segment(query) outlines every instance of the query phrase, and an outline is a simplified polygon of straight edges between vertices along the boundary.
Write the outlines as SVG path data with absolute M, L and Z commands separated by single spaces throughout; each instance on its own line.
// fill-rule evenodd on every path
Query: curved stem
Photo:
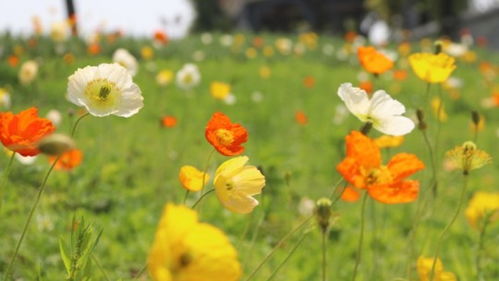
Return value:
M 75 122 L 71 131 L 71 137 L 75 137 L 74 136 L 76 132 L 76 128 L 77 130 L 78 125 L 83 118 L 90 115 L 90 113 L 88 112 L 84 114 L 79 117 Z
M 111 280 L 104 269 L 102 265 L 94 254 L 92 254 L 91 257 L 94 262 L 97 266 L 99 270 L 100 270 L 106 281 L 111 281 Z
M 201 202 L 203 198 L 212 192 L 216 190 L 214 189 L 212 189 L 206 192 L 202 195 L 201 196 L 192 206 L 191 208 L 193 209 Z
M 260 263 L 250 274 L 246 280 L 247 281 L 251 280 L 262 267 L 270 258 L 276 251 L 291 235 L 295 233 L 307 224 L 313 217 L 313 215 L 307 218 L 301 223 L 285 235 L 279 241 L 274 247 L 264 258 Z
M 438 187 L 437 172 L 435 154 L 432 146 L 428 136 L 426 130 L 422 130 L 423 137 L 426 145 L 427 146 L 430 159 L 432 174 L 432 178 L 431 185 L 430 185 L 433 195 L 435 196 Z
M 366 191 L 363 195 L 361 209 L 361 219 L 360 232 L 357 251 L 356 260 L 353 273 L 352 280 L 353 281 L 357 280 L 356 279 L 357 274 L 359 265 L 360 265 L 362 253 L 362 249 L 364 236 L 365 214 L 365 211 L 367 199 L 368 196 Z
M 40 201 L 40 199 L 43 193 L 48 179 L 55 166 L 60 158 L 60 156 L 58 156 L 50 167 L 45 176 L 41 184 L 36 198 L 34 204 L 33 204 L 26 221 L 21 235 L 16 245 L 15 251 L 7 267 L 3 280 L 6 281 L 8 280 L 11 274 L 12 269 L 15 264 L 16 259 L 21 245 L 27 232 L 29 226 L 35 211 Z
M 277 266 L 271 274 L 266 280 L 267 281 L 268 281 L 272 280 L 282 267 L 286 264 L 289 259 L 294 253 L 296 250 L 301 244 L 306 236 L 307 232 L 304 232 L 296 244 L 290 251 L 283 261 Z
M 10 158 L 7 166 L 3 172 L 2 178 L 0 182 L 0 210 L 1 210 L 3 203 L 2 205 L 3 199 L 3 191 L 8 179 L 13 162 L 14 158 L 15 158 L 16 152 L 12 152 L 12 154 Z
M 208 156 L 204 166 L 203 173 L 202 181 L 201 182 L 201 186 L 200 190 L 202 191 L 204 188 L 205 183 L 206 179 L 207 170 L 208 170 L 209 163 L 213 155 L 216 150 L 214 149 L 212 149 Z M 183 203 L 185 204 L 187 200 L 190 193 L 189 190 L 187 190 L 184 197 Z M 196 202 L 193 207 L 198 203 L 199 202 Z M 201 199 L 204 195 L 200 198 Z
M 463 173 L 463 185 L 458 206 L 451 220 L 446 226 L 440 235 L 436 245 L 436 248 L 434 257 L 432 265 L 430 277 L 429 281 L 434 281 L 434 279 L 436 263 L 438 259 L 440 251 L 440 247 L 443 241 L 444 236 L 445 236 L 450 228 L 454 223 L 459 215 L 465 198 L 467 187 L 468 177 L 466 173 Z

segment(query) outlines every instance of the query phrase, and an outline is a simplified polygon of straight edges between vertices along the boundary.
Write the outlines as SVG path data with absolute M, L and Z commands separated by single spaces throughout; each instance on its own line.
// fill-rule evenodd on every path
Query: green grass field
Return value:
M 72 217 L 81 217 L 103 232 L 94 254 L 111 280 L 131 280 L 145 264 L 163 206 L 168 202 L 181 203 L 185 192 L 178 180 L 179 167 L 188 164 L 202 168 L 212 148 L 203 135 L 206 124 L 213 112 L 221 111 L 248 129 L 249 135 L 244 154 L 250 157 L 250 164 L 261 167 L 266 177 L 266 186 L 258 199 L 261 204 L 249 215 L 238 215 L 225 210 L 213 194 L 205 198 L 198 209 L 202 220 L 221 228 L 238 250 L 246 279 L 283 236 L 306 219 L 297 208 L 304 197 L 314 200 L 329 196 L 340 177 L 335 167 L 345 157 L 344 137 L 352 130 L 358 130 L 363 124 L 349 113 L 340 122 L 333 122 L 341 101 L 336 93 L 339 85 L 345 82 L 359 83 L 357 76 L 361 70 L 354 53 L 344 61 L 324 54 L 321 48 L 327 44 L 335 47 L 335 54 L 345 44 L 336 38 L 320 37 L 318 47 L 301 55 L 282 55 L 277 52 L 271 57 L 264 57 L 260 49 L 256 58 L 248 59 L 244 54 L 251 42 L 246 42 L 237 50 L 220 45 L 217 34 L 213 43 L 204 46 L 196 34 L 189 38 L 156 50 L 154 58 L 148 61 L 140 58 L 139 48 L 152 44 L 145 40 L 121 39 L 112 44 L 103 44 L 101 55 L 89 56 L 80 41 L 63 42 L 67 52 L 74 53 L 75 62 L 67 65 L 48 38 L 40 39 L 37 47 L 28 47 L 24 40 L 4 37 L 4 56 L 0 65 L 0 86 L 11 92 L 12 106 L 9 111 L 18 112 L 31 106 L 39 107 L 41 117 L 53 108 L 63 113 L 63 121 L 56 131 L 69 134 L 74 119 L 68 113 L 79 109 L 66 100 L 67 79 L 77 68 L 111 61 L 111 54 L 118 47 L 128 48 L 139 60 L 140 69 L 134 80 L 142 90 L 145 106 L 138 114 L 129 118 L 91 116 L 82 120 L 75 137 L 78 148 L 84 152 L 83 164 L 69 172 L 53 171 L 20 251 L 14 271 L 15 280 L 63 280 L 66 274 L 59 252 L 59 239 L 70 240 Z M 443 156 L 446 151 L 473 138 L 470 115 L 471 110 L 477 110 L 485 120 L 485 126 L 478 136 L 477 145 L 496 159 L 499 122 L 498 108 L 482 108 L 481 100 L 490 96 L 499 81 L 496 77 L 487 85 L 477 65 L 485 60 L 498 65 L 499 55 L 477 48 L 478 61 L 470 63 L 459 60 L 453 76 L 462 80 L 459 99 L 454 99 L 444 89 L 443 99 L 448 121 L 442 122 L 438 150 L 439 194 L 433 202 L 430 189 L 431 173 L 429 156 L 421 132 L 416 129 L 406 137 L 401 147 L 383 150 L 384 164 L 397 152 L 415 153 L 426 165 L 426 169 L 412 177 L 421 181 L 421 191 L 418 201 L 408 204 L 386 205 L 369 199 L 366 208 L 366 228 L 362 259 L 357 280 L 374 281 L 417 280 L 415 266 L 418 255 L 433 256 L 439 235 L 457 208 L 462 182 L 460 172 L 443 170 Z M 43 176 L 50 165 L 43 155 L 31 166 L 15 161 L 5 184 L 0 213 L 0 273 L 5 271 Z M 361 202 L 349 203 L 340 200 L 332 206 L 336 218 L 328 237 L 328 280 L 350 280 L 354 266 L 360 227 Z M 462 211 L 441 246 L 441 258 L 446 270 L 455 273 L 459 281 L 478 281 L 475 265 L 479 232 L 470 226 Z M 285 281 L 321 280 L 321 232 L 317 226 L 308 231 L 301 245 L 273 279 Z M 429 108 L 425 96 L 426 84 L 417 78 L 399 55 L 397 69 L 407 69 L 409 76 L 405 81 L 394 81 L 390 73 L 373 80 L 375 89 L 381 88 L 406 105 L 409 117 L 415 116 L 415 108 Z M 158 86 L 154 78 L 159 70 L 168 69 L 177 72 L 199 50 L 204 53 L 205 59 L 196 63 L 202 75 L 202 82 L 189 93 L 180 89 L 173 82 L 165 87 Z M 483 241 L 482 270 L 487 281 L 499 280 L 499 223 L 490 223 Z M 6 62 L 6 57 L 17 44 L 26 50 L 20 60 L 36 59 L 40 66 L 38 77 L 31 85 L 23 86 L 16 80 L 19 66 L 12 68 Z M 490 165 L 470 173 L 465 205 L 475 191 L 498 192 L 498 161 Z M 253 280 L 266 280 L 302 236 L 299 232 L 283 243 Z M 237 103 L 229 105 L 210 96 L 211 81 L 222 81 L 230 84 Z M 427 112 L 429 138 L 434 141 L 438 125 L 435 116 Z M 160 127 L 160 117 L 174 115 L 179 122 L 172 128 Z M 211 173 L 228 157 L 215 154 L 207 170 Z M 297 124 L 294 114 L 303 111 L 309 120 L 306 125 Z M 93 266 L 91 280 L 105 280 L 102 271 Z M 0 168 L 3 172 L 10 158 L 7 154 L 0 153 Z M 313 88 L 304 87 L 303 80 L 308 76 L 316 79 Z M 415 219 L 420 222 L 412 242 L 408 240 Z M 258 75 L 262 66 L 267 66 L 271 73 L 267 79 Z M 264 35 L 265 44 L 272 45 L 277 35 Z M 200 194 L 191 194 L 186 205 L 191 206 Z M 251 96 L 258 91 L 264 98 L 256 103 Z M 438 88 L 433 86 L 430 95 L 437 96 Z M 420 51 L 419 45 L 414 43 L 412 52 Z M 146 273 L 138 280 L 152 280 Z M 373 130 L 370 136 L 377 137 L 380 133 Z

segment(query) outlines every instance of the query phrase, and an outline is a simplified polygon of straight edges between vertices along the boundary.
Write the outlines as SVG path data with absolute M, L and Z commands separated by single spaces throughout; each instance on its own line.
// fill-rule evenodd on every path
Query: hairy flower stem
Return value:
M 14 158 L 15 158 L 16 152 L 12 152 L 12 154 L 10 158 L 6 168 L 4 169 L 0 183 L 0 210 L 2 209 L 3 203 L 2 205 L 3 199 L 3 191 L 8 180 L 8 178 L 10 173 Z
M 79 117 L 75 122 L 71 131 L 71 137 L 73 138 L 75 136 L 76 130 L 81 120 L 86 117 L 89 116 L 90 112 L 89 114 L 88 112 L 84 114 Z
M 191 208 L 194 209 L 202 200 L 202 199 L 212 192 L 216 190 L 215 189 L 211 189 L 209 190 L 203 194 L 202 194 L 200 198 L 198 198 L 198 200 L 193 204 Z
M 459 201 L 458 206 L 451 220 L 446 226 L 440 235 L 438 240 L 437 241 L 436 248 L 432 265 L 430 276 L 430 281 L 434 281 L 436 263 L 440 253 L 440 248 L 446 235 L 450 228 L 454 223 L 459 215 L 464 201 L 467 189 L 468 183 L 468 175 L 467 173 L 463 173 L 463 184 Z
M 432 191 L 434 198 L 436 194 L 436 190 L 438 189 L 438 183 L 436 161 L 435 157 L 436 157 L 435 153 L 428 136 L 426 130 L 421 130 L 425 143 L 427 147 L 430 159 L 431 168 L 432 172 L 432 179 L 430 183 L 430 187 Z
M 322 281 L 326 281 L 327 279 L 327 231 L 323 231 L 322 234 Z
M 352 281 L 355 281 L 356 279 L 357 274 L 359 265 L 360 265 L 362 253 L 363 244 L 364 236 L 365 216 L 365 211 L 367 199 L 368 196 L 366 192 L 363 195 L 361 206 L 361 219 L 360 224 L 361 222 L 360 229 L 360 233 L 358 242 L 358 246 L 356 256 L 356 260 L 352 277 Z
M 50 167 L 45 176 L 41 184 L 36 198 L 34 204 L 33 204 L 26 221 L 21 235 L 16 245 L 15 251 L 8 265 L 4 276 L 3 281 L 8 281 L 11 276 L 13 267 L 15 264 L 18 253 L 21 245 L 27 232 L 27 230 L 33 217 L 35 211 L 40 201 L 42 195 L 46 186 L 47 181 L 49 177 L 55 166 L 60 158 L 60 156 L 58 156 Z
M 482 261 L 481 263 L 482 254 L 484 246 L 484 243 L 486 231 L 487 226 L 489 225 L 490 219 L 493 213 L 491 212 L 485 215 L 482 221 L 482 226 L 481 224 L 480 230 L 477 248 L 477 251 L 475 259 L 475 268 L 478 279 L 478 281 L 485 281 L 485 277 L 483 272 L 482 269 Z
M 252 279 L 258 272 L 263 266 L 282 245 L 289 237 L 298 231 L 306 225 L 314 217 L 313 215 L 308 217 L 301 223 L 281 238 L 274 247 L 264 258 L 260 263 L 250 274 L 246 279 L 246 281 L 248 281 Z
M 267 281 L 269 281 L 273 279 L 282 267 L 286 264 L 289 259 L 294 253 L 301 244 L 306 236 L 307 232 L 304 232 L 298 241 L 295 245 L 290 251 L 283 261 L 277 266 L 271 274 L 266 280 Z

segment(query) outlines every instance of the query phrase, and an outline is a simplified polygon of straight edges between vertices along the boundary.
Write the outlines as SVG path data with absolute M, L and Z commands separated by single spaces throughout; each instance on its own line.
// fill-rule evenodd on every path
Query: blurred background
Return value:
M 86 37 L 97 32 L 118 32 L 141 37 L 151 36 L 155 31 L 162 30 L 172 39 L 182 38 L 190 32 L 203 31 L 221 31 L 246 30 L 258 32 L 297 32 L 310 30 L 327 34 L 343 34 L 348 31 L 354 31 L 366 35 L 373 44 L 384 44 L 390 40 L 419 39 L 428 36 L 447 36 L 451 39 L 456 39 L 464 33 L 471 33 L 476 37 L 487 41 L 489 46 L 499 48 L 499 0 L 146 0 L 142 1 L 128 0 L 26 0 L 22 1 L 2 1 L 0 7 L 5 12 L 0 19 L 0 31 L 28 35 L 34 31 L 34 25 L 48 30 L 53 23 L 63 21 L 69 17 L 76 23 L 74 32 Z

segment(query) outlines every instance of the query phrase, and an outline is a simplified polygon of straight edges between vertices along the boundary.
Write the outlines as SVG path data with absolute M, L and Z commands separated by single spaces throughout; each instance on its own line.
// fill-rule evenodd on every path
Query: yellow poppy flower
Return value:
M 247 156 L 239 156 L 226 161 L 219 166 L 215 173 L 214 183 L 216 195 L 223 206 L 232 212 L 244 214 L 249 213 L 260 203 L 255 199 L 252 196 L 260 193 L 265 184 L 265 178 L 259 170 L 254 166 L 245 166 L 249 159 Z
M 396 147 L 400 146 L 403 142 L 404 141 L 404 137 L 402 136 L 394 136 L 384 135 L 379 137 L 374 140 L 376 144 L 379 148 L 389 148 Z
M 423 53 L 416 53 L 409 56 L 409 62 L 413 70 L 418 77 L 423 80 L 429 83 L 440 83 L 446 81 L 456 67 L 455 64 L 455 59 L 446 54 L 442 53 L 437 54 Z
M 465 214 L 470 224 L 474 227 L 479 227 L 480 222 L 484 217 L 485 215 L 490 214 L 490 221 L 494 221 L 499 219 L 499 193 L 483 192 L 476 192 L 473 196 L 468 205 L 465 211 Z
M 221 82 L 215 81 L 213 82 L 212 82 L 210 86 L 210 90 L 211 94 L 214 98 L 223 100 L 224 99 L 231 93 L 231 88 L 229 84 Z
M 202 189 L 206 185 L 209 180 L 210 176 L 194 167 L 195 166 L 186 165 L 181 167 L 179 174 L 179 180 L 184 188 L 190 191 L 198 191 Z
M 211 281 L 215 280 L 236 281 L 240 279 L 242 273 L 240 264 L 237 257 L 237 252 L 223 232 L 214 226 L 204 223 L 200 223 L 196 212 L 184 206 L 167 204 L 164 209 L 148 259 L 148 268 L 153 281 Z
M 430 281 L 431 272 L 434 258 L 419 257 L 417 261 L 417 269 L 420 281 Z M 451 272 L 445 272 L 443 265 L 440 259 L 437 259 L 435 266 L 434 276 L 433 281 L 457 281 L 456 276 Z

